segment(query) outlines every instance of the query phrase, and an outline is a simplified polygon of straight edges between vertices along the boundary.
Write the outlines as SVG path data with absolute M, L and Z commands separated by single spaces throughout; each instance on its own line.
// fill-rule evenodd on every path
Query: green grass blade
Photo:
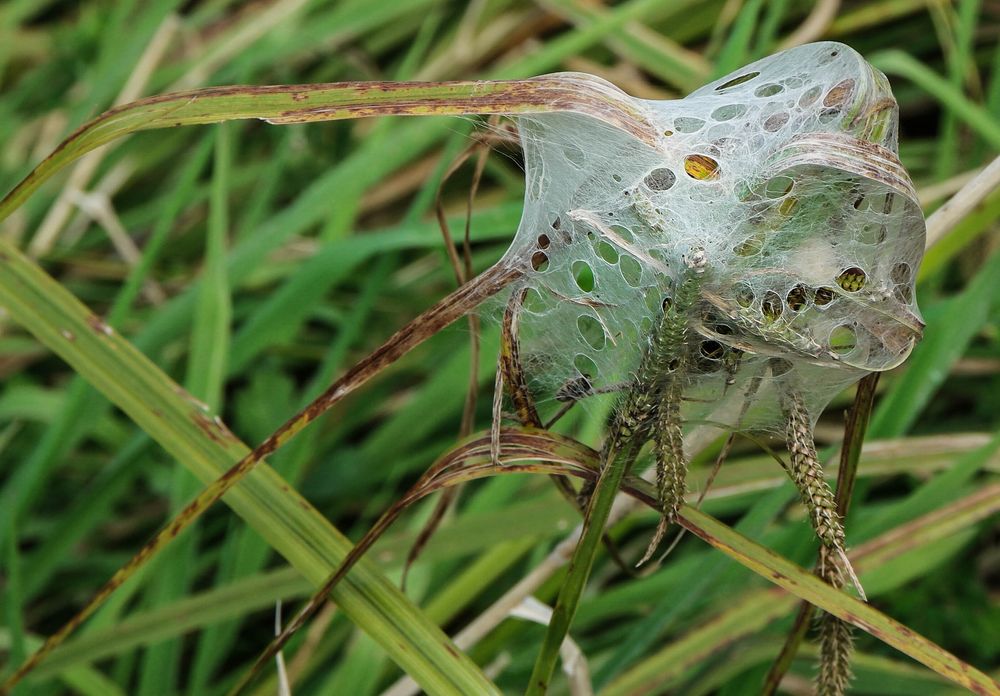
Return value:
M 680 511 L 680 523 L 695 535 L 750 570 L 798 597 L 843 620 L 858 626 L 879 640 L 901 651 L 946 678 L 978 693 L 994 693 L 1000 686 L 983 673 L 914 631 L 848 594 L 833 587 L 812 573 L 700 511 L 685 504 Z M 616 470 L 613 466 L 598 467 L 599 455 L 575 441 L 543 431 L 512 429 L 501 434 L 501 464 L 491 464 L 489 458 L 489 435 L 475 437 L 444 455 L 391 511 L 382 517 L 350 556 L 355 561 L 398 515 L 404 507 L 432 491 L 442 487 L 503 473 L 555 473 L 570 474 L 593 480 Z M 944 511 L 921 520 L 894 542 L 906 550 L 906 539 L 915 535 L 915 527 L 928 527 L 924 541 L 937 541 L 955 532 L 945 522 L 951 517 L 961 518 L 959 525 L 970 525 L 993 513 L 1000 505 L 1000 486 L 993 486 L 980 496 L 973 496 L 961 502 L 962 511 Z M 631 478 L 625 481 L 625 490 L 655 508 L 656 495 L 651 484 L 640 479 Z M 547 665 L 538 659 L 527 692 L 543 693 L 548 687 Z M 568 613 L 556 626 L 560 644 L 571 618 Z M 601 505 L 598 487 L 591 499 L 590 508 Z M 334 586 L 338 577 L 349 569 L 349 564 L 331 577 L 329 586 Z M 568 576 L 562 580 L 561 588 L 574 581 Z M 587 538 L 585 526 L 581 541 Z M 574 589 L 570 599 L 581 590 Z M 583 578 L 576 585 L 582 588 Z
M 70 384 L 64 404 L 27 461 L 6 481 L 0 497 L 0 509 L 4 514 L 23 515 L 46 484 L 55 466 L 108 411 L 107 403 L 102 401 L 85 380 L 77 378 Z M 117 326 L 131 315 L 133 303 L 166 243 L 171 227 L 179 216 L 185 199 L 189 197 L 210 150 L 210 139 L 206 139 L 183 168 L 163 210 L 159 214 L 141 260 L 132 270 L 108 313 L 107 322 Z M 42 582 L 44 577 L 32 575 L 29 583 Z M 0 524 L 0 536 L 4 535 L 4 527 Z
M 1000 252 L 995 252 L 986 261 L 969 284 L 961 293 L 938 306 L 929 322 L 935 328 L 927 333 L 908 360 L 907 369 L 902 378 L 893 385 L 875 410 L 870 427 L 871 436 L 876 438 L 897 437 L 907 432 L 947 376 L 952 366 L 965 352 L 969 344 L 990 316 L 993 309 L 1000 300 Z
M 216 127 L 210 206 L 202 280 L 194 315 L 186 383 L 188 392 L 208 405 L 212 412 L 221 412 L 224 380 L 228 358 L 232 309 L 226 267 L 226 253 L 229 224 L 228 206 L 232 155 L 232 138 L 230 124 L 224 123 Z M 155 560 L 159 569 L 145 597 L 154 606 L 164 605 L 186 594 L 192 583 L 199 543 L 198 528 L 192 530 Z M 139 696 L 152 696 L 176 689 L 176 682 L 181 671 L 181 643 L 175 640 L 150 648 L 143 657 L 140 668 Z M 176 467 L 172 473 L 170 508 L 176 514 L 199 489 L 198 481 L 184 467 Z
M 177 638 L 190 631 L 244 615 L 249 611 L 264 609 L 278 599 L 290 599 L 309 594 L 310 584 L 292 568 L 283 569 L 239 580 L 223 587 L 180 599 L 163 606 L 133 615 L 113 626 L 73 640 L 52 653 L 51 659 L 41 665 L 36 673 L 38 677 L 57 675 L 78 665 L 92 663 L 125 653 L 137 646 L 151 645 L 170 638 Z
M 712 589 L 709 585 L 699 582 L 700 577 L 718 577 L 726 560 L 718 554 L 709 554 L 699 563 L 692 566 L 679 582 L 680 589 L 664 596 L 653 606 L 645 619 L 637 623 L 635 630 L 630 632 L 612 654 L 612 658 L 594 671 L 594 685 L 600 688 L 629 668 L 656 643 L 671 626 L 678 621 L 706 594 Z M 794 494 L 790 486 L 784 486 L 760 497 L 736 525 L 736 530 L 752 538 L 758 538 L 789 502 Z
M 869 61 L 885 73 L 902 77 L 912 81 L 948 108 L 955 116 L 963 121 L 987 140 L 993 148 L 1000 149 L 1000 123 L 988 111 L 972 102 L 954 86 L 908 54 L 897 50 L 887 50 L 868 57 Z
M 114 457 L 86 487 L 82 489 L 79 497 L 53 528 L 51 532 L 27 558 L 25 564 L 26 588 L 29 596 L 37 596 L 51 579 L 53 574 L 72 557 L 72 549 L 112 515 L 116 504 L 125 496 L 140 474 L 138 459 L 150 449 L 150 439 L 140 432 L 127 442 Z
M 526 690 L 527 696 L 539 696 L 546 693 L 551 680 L 563 641 L 567 635 L 594 562 L 614 500 L 619 491 L 627 463 L 624 457 L 611 457 L 601 472 L 585 511 L 582 531 L 552 613 L 547 630 Z
M 59 680 L 77 694 L 84 696 L 126 696 L 126 692 L 116 683 L 96 669 L 86 665 L 75 665 L 67 668 L 60 673 Z M 0 651 L 6 651 L 10 650 L 11 636 L 4 628 L 0 628 Z M 34 650 L 41 646 L 42 641 L 36 637 L 28 636 L 26 642 L 28 648 Z
M 601 690 L 602 696 L 624 696 L 628 694 L 647 693 L 654 689 L 654 684 L 667 685 L 693 666 L 706 659 L 725 650 L 731 643 L 739 640 L 749 633 L 756 633 L 786 613 L 792 604 L 790 598 L 779 596 L 772 590 L 758 590 L 746 594 L 730 605 L 725 611 L 666 648 L 657 652 L 628 671 Z
M 767 578 L 799 598 L 807 601 L 835 616 L 860 628 L 954 682 L 977 693 L 990 694 L 1000 692 L 1000 685 L 985 674 L 965 663 L 932 642 L 874 608 L 847 594 L 831 587 L 813 574 L 741 535 L 714 519 L 698 511 L 685 507 L 683 516 L 690 531 L 763 577 Z
M 661 688 L 711 655 L 721 653 L 728 645 L 760 635 L 761 629 L 794 609 L 794 597 L 772 591 L 751 590 L 730 601 L 724 611 L 645 659 L 609 684 L 602 694 L 639 694 Z M 953 505 L 901 527 L 888 530 L 870 543 L 860 546 L 852 554 L 862 575 L 864 584 L 875 596 L 900 586 L 909 579 L 901 571 L 914 565 L 903 554 L 920 552 L 923 543 L 945 540 L 972 527 L 1000 508 L 997 485 L 990 490 L 974 494 Z M 761 656 L 761 661 L 768 660 L 782 647 L 776 643 Z
M 226 263 L 228 229 L 229 183 L 232 155 L 231 133 L 227 123 L 217 126 L 210 210 L 202 282 L 193 320 L 190 355 L 186 387 L 190 393 L 203 401 L 214 412 L 221 411 L 222 391 L 226 373 L 229 350 L 232 307 Z
M 723 76 L 750 62 L 750 56 L 751 44 L 762 5 L 761 0 L 752 0 L 743 5 L 738 14 L 728 35 L 719 52 L 713 71 L 713 79 Z
M 618 54 L 667 82 L 678 86 L 685 91 L 692 91 L 705 82 L 710 72 L 710 65 L 698 54 L 684 49 L 668 38 L 657 34 L 645 27 L 629 22 L 619 29 L 607 31 L 605 40 Z M 596 22 L 606 22 L 613 9 L 607 9 L 579 0 L 545 0 L 545 6 L 567 17 L 582 28 Z
M 7 527 L 6 541 L 2 549 L 4 572 L 2 611 L 9 638 L 9 648 L 7 664 L 8 669 L 3 670 L 5 675 L 17 666 L 26 656 L 26 637 L 23 619 L 24 602 L 19 541 L 13 517 L 7 516 L 5 520 Z M 23 693 L 23 687 L 19 690 Z
M 0 242 L 0 305 L 110 399 L 203 482 L 211 482 L 249 451 L 232 434 L 209 416 L 150 361 L 100 321 L 67 292 L 9 244 Z M 495 689 L 469 659 L 454 649 L 447 638 L 370 565 L 362 563 L 339 589 L 334 598 L 351 619 L 364 627 L 392 657 L 430 693 L 493 693 Z M 350 543 L 269 468 L 260 465 L 230 491 L 223 499 L 311 582 L 322 582 L 350 549 Z
M 922 262 L 917 280 L 929 280 L 939 276 L 960 253 L 966 251 L 979 239 L 993 230 L 995 222 L 1000 218 L 1000 193 L 993 192 L 977 205 L 928 250 Z
M 956 91 L 962 91 L 971 70 L 975 71 L 975 61 L 972 53 L 974 46 L 974 34 L 980 8 L 980 0 L 960 0 L 957 12 L 957 25 L 954 32 L 954 46 L 947 56 L 948 79 Z M 954 116 L 949 111 L 944 114 L 940 128 L 941 132 L 938 141 L 938 154 L 935 165 L 935 173 L 939 179 L 943 179 L 954 174 L 957 168 L 961 149 L 958 124 Z M 949 12 L 942 5 L 942 12 Z

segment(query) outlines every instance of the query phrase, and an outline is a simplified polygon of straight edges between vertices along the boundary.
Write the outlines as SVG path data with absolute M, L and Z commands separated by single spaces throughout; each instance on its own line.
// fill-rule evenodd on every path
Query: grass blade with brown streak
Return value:
M 335 573 L 330 576 L 281 637 L 259 658 L 258 665 L 263 665 L 316 610 L 365 553 L 407 507 L 427 495 L 444 488 L 500 474 L 537 474 L 575 476 L 589 482 L 599 478 L 599 453 L 570 438 L 542 430 L 506 428 L 501 433 L 501 464 L 493 463 L 491 433 L 480 434 L 443 455 L 394 506 L 388 510 L 350 552 Z M 687 504 L 679 510 L 678 521 L 683 527 L 760 576 L 843 621 L 855 625 L 955 683 L 980 694 L 999 694 L 1000 686 L 988 676 L 873 607 L 827 584 L 820 578 Z M 1000 483 L 914 523 L 904 536 L 894 535 L 891 545 L 897 555 L 907 549 L 903 540 L 920 531 L 927 535 L 918 542 L 925 544 L 954 532 L 954 528 L 969 525 L 1000 509 Z M 620 489 L 653 509 L 660 509 L 654 485 L 634 476 L 625 476 Z M 859 550 L 859 561 L 883 546 L 867 545 Z M 791 609 L 790 602 L 774 618 Z
M 227 502 L 278 549 L 309 578 L 321 582 L 347 551 L 347 541 L 270 470 L 256 465 L 328 408 L 424 340 L 466 313 L 517 276 L 517 272 L 496 267 L 447 297 L 398 332 L 250 453 L 229 431 L 146 358 L 9 243 L 0 241 L 0 304 L 44 344 L 56 352 L 205 483 L 212 483 L 111 578 L 92 601 L 51 638 L 0 689 L 5 693 L 94 611 L 111 592 L 228 491 Z M 359 621 L 401 665 L 435 692 L 447 684 L 464 684 L 464 688 L 493 689 L 471 662 L 457 654 L 440 633 L 382 577 L 372 570 L 339 600 L 345 611 Z M 384 602 L 395 602 L 405 615 L 392 618 L 390 605 L 376 605 L 372 591 Z M 304 548 L 289 546 L 287 535 L 298 534 L 312 530 L 299 540 Z M 453 673 L 439 667 L 446 663 L 456 665 Z M 251 474 L 244 486 L 235 485 Z M 226 470 L 234 459 L 239 463 Z
M 267 87 L 221 87 L 157 96 L 112 109 L 77 130 L 0 202 L 0 220 L 4 219 L 49 177 L 82 155 L 121 136 L 143 130 L 253 118 L 277 124 L 300 123 L 381 115 L 511 114 L 565 111 L 584 113 L 619 128 L 652 145 L 660 137 L 628 97 L 608 83 L 585 75 L 565 74 L 514 81 L 428 83 L 403 82 L 345 83 Z M 263 459 L 345 395 L 428 336 L 443 328 L 496 292 L 520 272 L 512 267 L 496 267 L 446 299 L 390 340 L 331 387 L 302 412 L 292 418 L 194 500 L 151 542 L 112 577 L 95 598 L 44 645 L 10 680 L 14 684 L 81 623 L 127 578 Z
M 627 132 L 654 147 L 660 136 L 629 97 L 608 83 L 588 75 L 567 73 L 508 81 L 430 82 L 353 82 L 305 85 L 216 87 L 151 97 L 109 110 L 78 129 L 28 175 L 0 203 L 0 222 L 18 208 L 45 180 L 82 155 L 123 135 L 145 130 L 255 118 L 279 125 L 338 120 L 384 115 L 446 115 L 525 114 L 553 112 L 580 112 Z

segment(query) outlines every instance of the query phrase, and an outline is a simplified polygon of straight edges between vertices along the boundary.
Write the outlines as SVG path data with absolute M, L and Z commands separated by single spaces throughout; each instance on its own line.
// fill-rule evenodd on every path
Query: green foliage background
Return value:
M 470 119 L 385 119 L 280 127 L 254 122 L 142 133 L 110 145 L 86 172 L 56 177 L 0 228 L 68 289 L 224 420 L 240 441 L 257 443 L 387 335 L 455 287 L 433 212 L 434 195 L 448 165 L 485 129 Z M 567 69 L 593 72 L 640 96 L 669 99 L 782 46 L 816 7 L 807 2 L 622 2 L 476 0 L 199 2 L 11 0 L 0 7 L 0 189 L 6 192 L 73 129 L 114 104 L 123 89 L 139 96 L 207 85 L 519 77 Z M 1000 248 L 996 236 L 1000 197 L 995 192 L 929 252 L 918 293 L 929 328 L 908 364 L 884 376 L 847 532 L 853 547 L 934 511 L 950 511 L 910 534 L 862 577 L 877 607 L 995 677 L 1000 666 L 998 493 L 982 502 L 972 496 L 995 489 L 1000 468 Z M 59 626 L 201 486 L 190 473 L 31 336 L 4 317 L 0 337 L 0 559 L 3 581 L 0 657 L 12 664 Z M 307 596 L 310 585 L 226 507 L 219 506 L 113 598 L 25 693 L 218 693 L 239 676 L 273 633 L 273 603 Z M 781 610 L 765 582 L 689 536 L 656 575 L 628 581 L 602 556 L 572 632 L 602 693 L 755 693 L 791 622 L 793 604 Z M 834 11 L 812 36 L 847 42 L 888 73 L 901 106 L 901 155 L 931 212 L 1000 150 L 1000 16 L 991 2 L 868 1 L 818 4 Z M 268 460 L 336 526 L 356 539 L 436 457 L 455 443 L 470 375 L 469 330 L 463 322 L 427 342 Z M 578 520 L 544 478 L 502 477 L 472 486 L 410 575 L 406 593 L 453 635 L 540 562 Z M 815 556 L 811 533 L 777 464 L 749 445 L 737 449 L 710 493 L 705 510 L 804 566 Z M 297 693 L 379 693 L 401 674 L 341 613 L 330 610 L 286 651 Z M 489 158 L 471 221 L 474 267 L 483 269 L 500 256 L 518 223 L 523 186 L 517 151 L 505 149 Z M 871 638 L 860 638 L 854 693 L 955 693 L 955 688 Z M 542 636 L 541 626 L 509 618 L 469 651 L 506 692 L 522 690 Z M 432 502 L 409 514 L 372 553 L 394 580 Z M 498 331 L 487 325 L 478 362 L 476 427 L 488 426 Z M 445 183 L 444 202 L 453 230 L 462 230 L 472 163 Z M 630 558 L 639 555 L 656 520 L 643 511 L 612 530 Z M 604 423 L 600 409 L 578 410 L 559 427 L 586 442 L 598 443 Z M 846 393 L 820 423 L 822 442 L 838 442 Z M 785 686 L 800 690 L 811 676 L 811 653 L 804 650 Z M 551 602 L 561 579 L 557 572 L 535 595 Z M 689 484 L 699 490 L 708 472 L 700 465 Z

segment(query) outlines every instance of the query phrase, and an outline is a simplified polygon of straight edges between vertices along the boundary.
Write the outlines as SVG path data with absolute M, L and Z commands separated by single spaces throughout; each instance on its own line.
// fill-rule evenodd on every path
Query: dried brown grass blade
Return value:
M 471 145 L 450 164 L 440 182 L 435 195 L 435 209 L 439 225 L 457 282 L 460 286 L 472 276 L 471 231 L 471 220 L 474 201 L 491 147 L 492 137 L 486 137 Z M 446 216 L 442 199 L 444 184 L 477 150 L 479 154 L 467 198 L 465 229 L 462 246 L 462 261 L 458 258 Z M 470 373 L 459 433 L 460 439 L 464 439 L 472 433 L 478 396 L 478 371 L 481 343 L 481 327 L 479 318 L 472 313 L 468 318 L 470 333 Z M 448 512 L 456 503 L 460 492 L 460 488 L 450 488 L 445 491 L 438 500 L 430 516 L 423 526 L 408 553 L 402 572 L 401 587 L 405 590 L 409 571 L 439 527 Z

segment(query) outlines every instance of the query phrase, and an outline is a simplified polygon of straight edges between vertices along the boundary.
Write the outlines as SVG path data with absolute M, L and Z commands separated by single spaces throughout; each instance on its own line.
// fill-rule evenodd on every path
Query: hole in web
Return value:
M 814 86 L 803 93 L 798 102 L 800 107 L 807 107 L 814 103 L 819 97 L 822 91 L 821 86 Z
M 891 271 L 890 276 L 893 281 L 897 283 L 909 283 L 911 279 L 911 269 L 909 264 L 900 262 L 894 265 Z
M 779 130 L 787 124 L 790 118 L 788 112 L 779 112 L 770 116 L 764 121 L 763 126 L 764 130 L 770 132 L 775 132 Z
M 531 264 L 534 271 L 543 272 L 549 267 L 549 260 L 547 255 L 541 251 L 536 251 L 531 258 Z
M 544 234 L 540 234 L 537 239 L 537 244 L 540 249 L 547 249 L 550 244 L 550 240 L 548 236 Z
M 736 286 L 734 295 L 736 301 L 741 307 L 748 308 L 755 301 L 755 294 L 748 284 L 744 283 L 741 283 Z
M 630 255 L 622 255 L 619 260 L 619 266 L 623 277 L 628 284 L 633 287 L 638 287 L 641 283 L 642 271 L 642 267 L 638 260 Z
M 714 340 L 706 340 L 701 342 L 699 349 L 701 356 L 707 359 L 715 361 L 721 360 L 724 355 L 724 348 L 722 344 Z
M 773 321 L 779 318 L 782 313 L 782 302 L 778 294 L 773 291 L 767 291 L 762 299 L 761 308 L 761 312 L 766 320 Z
M 785 88 L 778 84 L 770 83 L 757 88 L 754 93 L 755 96 L 761 98 L 773 96 L 782 92 Z
M 823 286 L 817 289 L 814 300 L 814 304 L 820 307 L 829 305 L 835 299 L 835 293 L 833 289 L 829 287 Z
M 698 371 L 702 373 L 711 373 L 720 370 L 723 366 L 721 362 L 725 355 L 725 349 L 723 345 L 717 341 L 713 340 L 705 340 L 700 343 L 695 366 Z
M 730 104 L 719 107 L 712 112 L 711 117 L 717 121 L 727 121 L 745 114 L 747 110 L 747 106 L 743 104 Z
M 616 248 L 606 241 L 600 241 L 597 246 L 596 250 L 599 257 L 610 264 L 617 264 L 619 259 L 619 254 Z
M 741 85 L 757 77 L 760 73 L 759 71 L 755 71 L 738 76 L 716 87 L 714 91 L 720 91 Z
M 590 358 L 583 354 L 577 354 L 574 358 L 574 366 L 581 377 L 585 378 L 588 382 L 592 382 L 595 377 L 598 373 L 598 369 L 596 363 Z
M 867 281 L 867 277 L 864 271 L 857 267 L 850 267 L 842 272 L 836 279 L 837 284 L 843 289 L 848 292 L 857 292 L 864 288 Z
M 825 96 L 823 100 L 824 107 L 840 108 L 847 104 L 854 90 L 855 82 L 853 79 L 844 79 L 832 88 Z
M 804 308 L 808 302 L 809 298 L 809 289 L 804 284 L 798 284 L 789 291 L 786 297 L 786 303 L 790 309 L 797 312 Z
M 588 293 L 593 291 L 595 284 L 595 278 L 593 270 L 585 261 L 579 260 L 572 263 L 572 268 L 574 279 L 578 287 L 583 291 Z
M 710 330 L 719 335 L 728 336 L 734 335 L 734 328 L 728 324 L 718 320 L 713 323 L 707 325 Z
M 677 132 L 689 134 L 699 131 L 704 125 L 705 121 L 699 118 L 687 117 L 680 117 L 675 119 L 674 123 L 674 127 Z
M 589 315 L 580 315 L 577 320 L 577 327 L 581 337 L 591 347 L 596 350 L 602 350 L 606 344 L 606 335 L 603 327 L 597 319 Z
M 857 339 L 855 330 L 851 327 L 847 325 L 840 325 L 833 330 L 830 335 L 829 342 L 830 349 L 836 354 L 841 355 L 845 355 L 854 350 L 857 344 Z
M 719 176 L 720 170 L 718 162 L 709 156 L 700 154 L 692 154 L 685 157 L 684 162 L 684 166 L 686 174 L 694 179 L 704 181 L 715 179 Z

